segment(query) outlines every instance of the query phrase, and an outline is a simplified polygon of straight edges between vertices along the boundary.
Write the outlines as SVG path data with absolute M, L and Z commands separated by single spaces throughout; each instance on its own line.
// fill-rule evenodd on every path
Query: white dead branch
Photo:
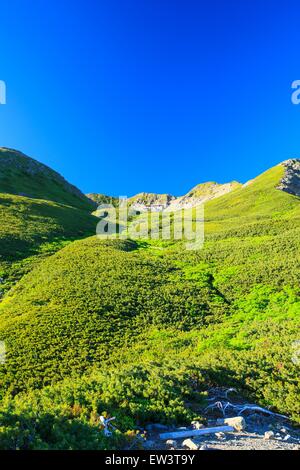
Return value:
M 235 412 L 239 415 L 241 415 L 245 412 L 249 411 L 255 413 L 259 412 L 267 414 L 271 416 L 275 416 L 286 419 L 290 419 L 287 416 L 276 413 L 273 412 L 265 408 L 258 406 L 254 404 L 245 404 L 241 405 L 233 404 L 229 402 L 224 402 L 218 401 L 206 407 L 205 411 L 216 409 L 219 409 L 223 414 L 225 418 L 226 414 L 226 410 L 230 409 Z
M 210 393 L 216 395 L 211 398 L 208 399 L 208 401 L 217 401 L 217 399 L 221 400 L 224 399 L 228 400 L 228 394 L 231 393 L 237 393 L 237 391 L 235 388 L 231 388 L 223 390 L 218 388 L 211 388 L 210 391 Z
M 103 427 L 103 431 L 105 436 L 109 437 L 112 435 L 112 431 L 116 429 L 111 423 L 111 421 L 115 420 L 115 417 L 110 418 L 106 419 L 104 416 L 100 416 L 100 422 Z

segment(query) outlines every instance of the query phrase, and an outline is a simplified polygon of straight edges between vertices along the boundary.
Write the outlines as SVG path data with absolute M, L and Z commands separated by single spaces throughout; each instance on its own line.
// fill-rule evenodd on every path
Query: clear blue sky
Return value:
M 246 181 L 267 168 L 289 157 L 300 157 L 300 106 L 291 105 L 291 82 L 300 78 L 300 2 L 285 0 L 93 0 L 44 0 L 1 1 L 0 56 L 0 79 L 7 83 L 7 105 L 0 107 L 0 145 L 16 148 L 51 166 L 83 190 L 118 195 L 130 195 L 142 191 L 182 194 L 199 182 L 210 180 L 224 182 L 234 179 Z

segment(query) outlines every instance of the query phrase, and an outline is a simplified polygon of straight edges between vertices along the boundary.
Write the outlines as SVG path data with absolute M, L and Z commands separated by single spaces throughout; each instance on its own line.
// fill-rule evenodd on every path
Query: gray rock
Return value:
M 288 159 L 280 165 L 284 166 L 285 170 L 284 176 L 277 187 L 279 189 L 293 195 L 300 196 L 300 159 Z
M 195 443 L 192 439 L 186 439 L 182 442 L 182 446 L 187 448 L 191 450 L 197 450 L 199 449 L 199 445 Z
M 192 421 L 192 423 L 191 423 L 193 428 L 198 430 L 199 429 L 204 428 L 204 425 L 198 421 Z
M 177 446 L 177 441 L 169 439 L 169 440 L 166 441 L 166 445 L 169 447 L 171 447 L 176 448 Z
M 224 440 L 226 439 L 226 435 L 222 432 L 217 432 L 219 433 L 215 433 L 215 436 L 220 440 Z
M 266 440 L 270 440 L 275 438 L 275 435 L 273 431 L 267 431 L 266 433 L 265 431 L 264 438 Z
M 203 445 L 198 449 L 201 450 L 210 450 L 208 446 L 205 444 Z

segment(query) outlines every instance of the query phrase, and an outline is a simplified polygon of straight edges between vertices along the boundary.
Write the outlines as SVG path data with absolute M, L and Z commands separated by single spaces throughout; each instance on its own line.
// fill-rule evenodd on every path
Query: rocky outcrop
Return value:
M 280 163 L 285 169 L 284 175 L 276 189 L 284 191 L 288 193 L 296 196 L 300 196 L 300 159 L 290 159 Z
M 129 203 L 134 210 L 142 212 L 150 211 L 158 211 L 173 212 L 183 209 L 187 209 L 195 207 L 210 200 L 220 197 L 242 186 L 241 184 L 236 182 L 232 182 L 224 184 L 219 184 L 215 182 L 207 182 L 196 186 L 185 195 L 183 196 L 177 197 L 167 194 L 141 193 L 129 199 Z
M 195 187 L 184 196 L 177 198 L 170 203 L 167 210 L 172 211 L 183 209 L 181 208 L 187 209 L 195 207 L 208 201 L 222 196 L 240 187 L 241 187 L 240 183 L 234 182 L 223 184 L 219 184 L 215 182 L 208 182 L 206 183 L 200 184 Z
M 176 200 L 175 196 L 170 195 L 166 194 L 146 193 L 144 192 L 130 198 L 129 199 L 129 203 L 132 209 L 142 212 L 151 211 L 149 210 L 158 212 L 164 210 L 169 206 L 172 201 Z

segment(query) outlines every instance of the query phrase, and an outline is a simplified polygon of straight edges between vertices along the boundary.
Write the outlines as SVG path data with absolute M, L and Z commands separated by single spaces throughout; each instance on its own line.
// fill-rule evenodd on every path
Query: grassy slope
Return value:
M 300 213 L 299 206 L 299 199 L 276 189 L 276 186 L 283 175 L 284 169 L 280 164 L 264 173 L 251 182 L 248 186 L 238 189 L 222 197 L 206 203 L 206 228 L 207 234 L 216 236 L 221 232 L 223 237 L 228 230 L 232 235 L 234 229 L 240 230 L 241 228 L 245 233 L 248 229 L 252 232 L 253 228 L 257 226 L 258 231 L 261 235 L 260 229 L 265 232 L 272 230 L 273 232 L 275 221 L 283 218 L 287 221 L 292 218 L 299 217 Z M 270 230 L 268 226 L 269 222 L 271 225 Z
M 91 212 L 94 207 L 93 203 L 75 187 L 69 183 L 55 171 L 35 160 L 17 151 L 0 147 L 0 193 L 6 193 L 53 201 Z
M 118 206 L 119 200 L 117 197 L 111 196 L 106 195 L 97 193 L 90 193 L 86 195 L 87 197 L 96 203 L 96 207 L 103 204 L 110 204 L 116 207 Z
M 67 440 L 61 446 L 86 448 L 87 444 L 82 437 L 86 433 L 94 448 L 106 446 L 95 434 L 95 414 L 105 411 L 119 415 L 123 431 L 135 423 L 157 418 L 161 420 L 183 419 L 187 412 L 183 402 L 192 400 L 199 403 L 201 396 L 192 396 L 195 380 L 202 389 L 208 383 L 235 385 L 258 402 L 289 414 L 299 421 L 299 365 L 292 361 L 294 341 L 298 339 L 300 303 L 299 286 L 299 250 L 300 246 L 299 199 L 275 189 L 283 170 L 279 165 L 258 178 L 252 184 L 206 204 L 206 241 L 203 251 L 186 252 L 180 244 L 116 242 L 106 243 L 93 238 L 76 242 L 45 261 L 23 279 L 5 299 L 0 308 L 0 338 L 6 341 L 8 349 L 6 365 L 1 366 L 1 376 L 4 386 L 3 391 L 15 394 L 20 390 L 35 389 L 62 379 L 56 386 L 28 393 L 14 400 L 5 399 L 2 410 L 8 420 L 1 446 L 10 441 L 16 433 L 15 420 L 26 417 L 26 426 L 34 426 L 36 437 L 33 446 L 47 447 L 54 419 Z M 46 434 L 37 429 L 37 414 L 48 417 Z M 83 426 L 76 440 L 72 438 L 75 426 Z M 54 447 L 60 446 L 58 436 L 51 437 Z M 160 380 L 153 388 L 153 371 Z M 80 378 L 68 378 L 71 369 L 76 376 L 85 375 Z M 65 431 L 66 421 L 71 430 Z
M 66 243 L 95 233 L 97 219 L 89 214 L 93 209 L 93 205 L 78 189 L 71 185 L 58 174 L 46 166 L 16 151 L 0 147 L 0 279 L 0 297 L 19 279 L 44 257 L 55 252 Z
M 151 325 L 166 326 L 175 325 L 179 329 L 188 330 L 193 327 L 210 323 L 226 310 L 226 305 L 213 288 L 208 277 L 200 286 L 197 280 L 187 279 L 181 269 L 167 260 L 156 257 L 145 251 L 139 252 L 133 242 L 101 242 L 94 237 L 83 241 L 75 242 L 44 262 L 22 280 L 3 301 L 1 307 L 1 339 L 7 342 L 8 352 L 6 365 L 2 369 L 2 383 L 16 390 L 44 385 L 67 376 L 71 370 L 75 373 L 86 371 L 93 363 L 107 359 L 114 348 L 132 344 L 145 328 Z
M 49 201 L 5 194 L 0 194 L 0 265 L 1 293 L 6 290 L 35 264 L 48 255 L 58 250 L 67 242 L 93 234 L 97 223 L 97 219 L 83 210 Z

